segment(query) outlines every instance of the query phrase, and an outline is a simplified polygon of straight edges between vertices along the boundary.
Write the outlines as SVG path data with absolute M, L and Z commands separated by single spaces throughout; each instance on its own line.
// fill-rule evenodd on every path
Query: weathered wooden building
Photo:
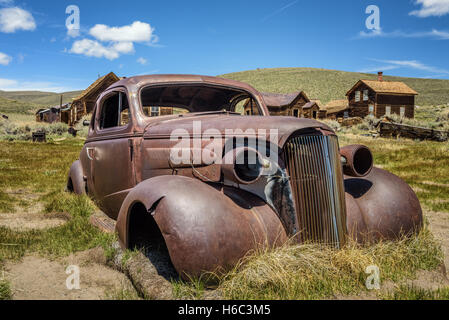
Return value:
M 402 82 L 383 81 L 383 72 L 378 72 L 378 80 L 359 80 L 347 93 L 349 117 L 359 117 L 363 118 L 371 114 L 378 118 L 394 114 L 400 115 L 401 117 L 414 118 L 415 106 L 415 98 L 418 93 Z
M 342 100 L 335 100 L 331 101 L 325 105 L 322 109 L 325 113 L 322 118 L 327 118 L 329 119 L 336 120 L 340 118 L 348 118 L 349 116 L 349 107 L 348 100 L 344 99 Z
M 96 100 L 103 91 L 116 82 L 121 79 L 111 72 L 106 75 L 99 78 L 93 83 L 77 97 L 72 101 L 70 112 L 67 112 L 67 115 L 63 117 L 62 121 L 66 123 L 70 126 L 72 126 L 75 124 L 86 115 L 91 114 L 96 104 Z
M 112 84 L 120 80 L 112 71 L 111 73 L 99 78 L 70 103 L 62 104 L 62 96 L 61 99 L 61 105 L 45 109 L 38 110 L 36 114 L 36 121 L 41 122 L 46 122 L 50 123 L 57 122 L 62 122 L 72 126 L 74 125 L 86 115 L 92 113 L 97 99 L 100 94 Z
M 308 118 L 317 118 L 320 110 L 318 103 L 309 99 L 303 90 L 298 92 L 289 94 L 281 94 L 261 92 L 262 96 L 268 108 L 271 116 L 291 116 L 301 118 L 303 117 Z M 248 99 L 244 106 L 244 111 L 246 115 L 257 115 L 258 110 L 253 99 Z

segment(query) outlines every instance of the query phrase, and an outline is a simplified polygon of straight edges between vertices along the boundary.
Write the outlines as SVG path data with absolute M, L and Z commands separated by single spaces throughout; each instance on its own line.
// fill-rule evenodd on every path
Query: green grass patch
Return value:
M 36 230 L 21 232 L 13 231 L 7 228 L 0 228 L 0 261 L 12 259 L 16 260 L 22 258 L 26 253 L 37 252 L 52 257 L 66 256 L 74 252 L 82 251 L 99 246 L 110 247 L 115 240 L 115 236 L 103 233 L 89 223 L 89 216 L 94 212 L 94 206 L 91 201 L 87 196 L 77 196 L 61 192 L 62 193 L 55 193 L 45 199 L 47 203 L 46 208 L 47 212 L 62 212 L 69 213 L 71 218 L 67 223 L 59 227 L 41 231 Z
M 12 298 L 12 293 L 10 288 L 10 284 L 6 280 L 0 279 L 0 301 L 3 300 L 11 300 Z
M 431 290 L 419 288 L 412 286 L 405 285 L 401 285 L 391 293 L 384 294 L 380 297 L 385 300 L 449 300 L 449 287 L 445 288 L 441 288 L 436 290 Z

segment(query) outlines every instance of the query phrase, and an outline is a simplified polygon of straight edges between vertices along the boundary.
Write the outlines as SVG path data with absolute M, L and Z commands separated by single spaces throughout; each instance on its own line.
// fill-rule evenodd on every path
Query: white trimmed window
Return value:
M 160 108 L 158 107 L 151 107 L 151 112 L 150 116 L 153 117 L 158 117 L 160 114 Z
M 400 110 L 400 116 L 403 117 L 405 116 L 405 107 L 401 107 Z
M 361 100 L 361 91 L 356 91 L 355 94 L 355 100 L 356 102 L 360 102 Z
M 374 114 L 374 105 L 369 105 L 369 114 Z
M 391 114 L 391 106 L 386 106 L 385 114 L 388 116 L 392 115 Z
M 363 93 L 363 101 L 368 101 L 369 99 L 369 95 L 368 97 L 369 92 L 368 90 L 364 90 Z

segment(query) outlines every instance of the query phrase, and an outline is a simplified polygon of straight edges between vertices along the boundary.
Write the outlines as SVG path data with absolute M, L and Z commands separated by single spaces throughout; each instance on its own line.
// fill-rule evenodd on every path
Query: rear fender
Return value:
M 81 195 L 86 194 L 86 182 L 84 178 L 84 174 L 82 166 L 80 161 L 78 160 L 73 163 L 71 167 L 68 175 L 67 186 L 67 190 L 75 193 L 76 194 Z
M 273 247 L 285 243 L 287 236 L 284 228 L 276 213 L 261 199 L 244 191 L 228 187 L 214 187 L 198 180 L 180 176 L 159 176 L 145 181 L 136 186 L 128 195 L 121 208 L 116 227 L 122 247 L 129 248 L 129 233 L 134 231 L 129 229 L 130 208 L 137 203 L 143 204 L 147 210 L 148 214 L 152 214 L 164 238 L 172 262 L 177 271 L 182 275 L 198 276 L 203 272 L 211 271 L 226 270 L 233 267 L 239 260 L 252 250 L 265 247 Z

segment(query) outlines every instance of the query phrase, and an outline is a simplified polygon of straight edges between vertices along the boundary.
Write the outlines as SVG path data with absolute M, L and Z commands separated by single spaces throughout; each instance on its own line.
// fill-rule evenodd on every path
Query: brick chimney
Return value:
M 381 81 L 382 83 L 383 79 L 383 72 L 378 72 L 378 81 Z

